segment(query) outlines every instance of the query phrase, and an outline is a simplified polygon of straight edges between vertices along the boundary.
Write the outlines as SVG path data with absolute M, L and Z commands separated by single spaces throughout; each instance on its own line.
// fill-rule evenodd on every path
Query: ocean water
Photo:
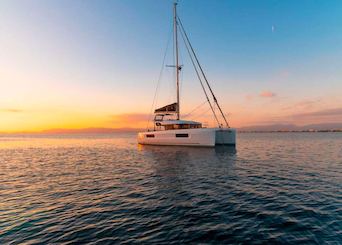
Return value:
M 0 244 L 79 243 L 107 244 L 124 243 L 196 243 L 245 243 L 342 244 L 342 133 L 239 133 L 236 147 L 197 148 L 179 147 L 137 146 L 134 133 L 104 135 L 52 136 L 0 136 Z

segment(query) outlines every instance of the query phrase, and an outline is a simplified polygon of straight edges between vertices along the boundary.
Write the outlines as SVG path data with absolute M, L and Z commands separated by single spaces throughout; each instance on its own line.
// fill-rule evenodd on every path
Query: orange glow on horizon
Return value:
M 44 131 L 53 132 L 59 132 L 59 130 L 98 129 L 104 128 L 123 129 L 134 128 L 139 129 L 146 128 L 147 125 L 148 115 L 143 113 L 105 114 L 93 115 L 89 113 L 72 111 L 58 112 L 53 111 L 42 113 L 33 113 L 22 111 L 10 111 L 1 111 L 0 133 L 11 133 L 28 132 L 36 133 Z M 326 119 L 333 120 L 334 116 L 327 117 L 323 112 L 323 117 L 315 117 L 320 112 L 297 114 L 288 114 L 283 115 L 265 111 L 245 111 L 241 108 L 240 112 L 237 110 L 228 115 L 228 119 L 230 126 L 235 128 L 258 125 L 285 124 L 293 124 L 301 126 L 307 124 L 322 123 L 326 122 Z M 210 115 L 193 118 L 194 120 L 202 122 L 206 126 L 216 126 L 214 120 Z M 183 118 L 186 120 L 192 120 L 192 118 Z M 336 122 L 342 119 L 337 117 Z M 153 115 L 149 118 L 153 121 Z M 150 120 L 149 126 L 153 125 Z

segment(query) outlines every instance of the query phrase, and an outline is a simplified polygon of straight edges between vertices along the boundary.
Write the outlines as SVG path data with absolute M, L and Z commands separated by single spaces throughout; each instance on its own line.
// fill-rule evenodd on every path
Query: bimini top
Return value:
M 173 113 L 177 113 L 178 105 L 177 103 L 173 103 L 157 109 L 153 112 L 156 114 L 164 114 Z

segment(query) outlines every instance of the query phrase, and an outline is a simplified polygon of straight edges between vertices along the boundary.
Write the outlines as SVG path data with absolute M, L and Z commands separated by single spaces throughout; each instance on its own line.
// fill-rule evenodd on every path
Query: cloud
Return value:
M 314 99 L 312 100 L 303 100 L 299 102 L 294 104 L 291 106 L 284 107 L 282 108 L 283 110 L 298 109 L 304 110 L 311 109 L 316 105 L 320 103 L 323 100 L 319 99 Z
M 315 111 L 311 112 L 295 113 L 287 115 L 281 116 L 269 116 L 265 119 L 267 120 L 255 122 L 255 124 L 263 125 L 274 124 L 274 123 L 281 124 L 292 124 L 299 125 L 310 124 L 333 123 L 342 123 L 342 107 L 340 108 L 333 108 Z
M 249 94 L 245 96 L 245 99 L 249 101 L 253 99 L 255 97 L 253 95 Z
M 342 108 L 334 108 L 332 109 L 327 109 L 313 112 L 305 113 L 301 113 L 293 114 L 292 117 L 299 118 L 315 118 L 320 117 L 318 118 L 327 117 L 332 117 L 330 116 L 338 117 L 342 117 Z
M 266 98 L 271 98 L 277 96 L 276 93 L 269 91 L 262 91 L 259 95 L 251 94 L 247 94 L 246 93 L 245 98 L 247 101 L 251 101 L 257 98 L 257 97 Z
M 260 97 L 267 98 L 271 98 L 276 96 L 277 95 L 273 92 L 269 91 L 262 91 L 259 95 Z
M 24 111 L 20 109 L 8 108 L 2 108 L 4 109 L 0 109 L 0 112 L 11 113 L 19 113 Z

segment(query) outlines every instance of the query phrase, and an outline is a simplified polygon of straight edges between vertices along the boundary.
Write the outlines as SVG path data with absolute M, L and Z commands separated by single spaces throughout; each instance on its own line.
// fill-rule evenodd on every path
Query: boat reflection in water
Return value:
M 169 147 L 150 145 L 144 145 L 138 144 L 138 150 L 143 152 L 147 154 L 154 159 L 157 163 L 169 162 L 175 164 L 185 163 L 194 164 L 207 164 L 224 163 L 228 165 L 234 164 L 236 157 L 237 151 L 235 145 L 218 145 L 214 147 L 210 148 L 206 147 L 197 147 L 187 146 L 189 147 L 177 146 Z

